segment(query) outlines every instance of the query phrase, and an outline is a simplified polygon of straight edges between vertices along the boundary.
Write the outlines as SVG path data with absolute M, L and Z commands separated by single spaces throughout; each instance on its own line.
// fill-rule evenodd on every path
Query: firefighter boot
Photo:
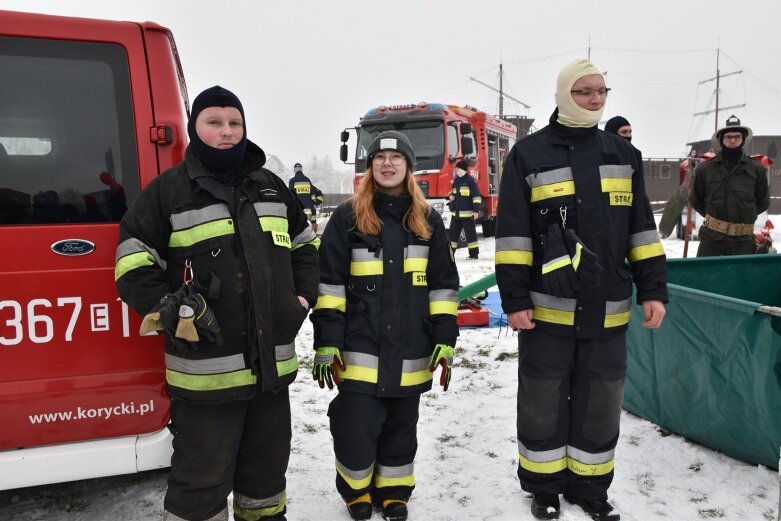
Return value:
M 364 494 L 351 500 L 346 500 L 348 511 L 352 519 L 357 520 L 367 520 L 371 518 L 372 514 L 372 501 L 369 493 Z
M 407 504 L 405 500 L 399 499 L 387 499 L 382 502 L 381 509 L 382 517 L 387 521 L 406 521 L 408 515 Z
M 557 494 L 533 494 L 531 508 L 531 512 L 536 519 L 558 519 L 560 512 L 560 502 Z
M 580 506 L 590 518 L 596 521 L 620 521 L 620 515 L 615 511 L 610 503 L 605 499 L 588 500 L 575 497 L 565 493 L 564 498 L 571 503 Z

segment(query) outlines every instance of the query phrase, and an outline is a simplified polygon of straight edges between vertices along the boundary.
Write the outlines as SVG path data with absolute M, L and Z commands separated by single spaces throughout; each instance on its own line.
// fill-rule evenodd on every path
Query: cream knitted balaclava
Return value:
M 601 120 L 604 106 L 598 110 L 592 111 L 582 108 L 576 104 L 572 97 L 571 90 L 576 81 L 584 76 L 597 74 L 602 75 L 601 71 L 589 61 L 585 59 L 577 59 L 564 67 L 558 75 L 555 99 L 559 111 L 557 121 L 564 126 L 578 128 L 595 126 Z

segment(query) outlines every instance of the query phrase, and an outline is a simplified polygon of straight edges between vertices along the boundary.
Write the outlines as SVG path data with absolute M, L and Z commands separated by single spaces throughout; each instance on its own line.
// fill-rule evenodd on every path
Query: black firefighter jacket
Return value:
M 555 111 L 549 125 L 515 144 L 507 158 L 501 182 L 496 235 L 496 273 L 503 309 L 507 314 L 532 308 L 537 329 L 554 334 L 584 338 L 600 338 L 626 329 L 630 316 L 633 278 L 637 288 L 637 301 L 656 300 L 667 302 L 666 261 L 644 186 L 644 180 L 633 149 L 627 141 L 597 129 L 567 129 L 557 123 Z M 599 288 L 583 288 L 568 299 L 545 294 L 540 281 L 543 256 L 541 238 L 549 224 L 566 219 L 566 227 L 574 230 L 584 244 L 598 255 L 604 269 Z
M 184 161 L 160 175 L 145 188 L 121 222 L 115 277 L 119 296 L 143 317 L 164 295 L 182 287 L 185 262 L 191 263 L 196 285 L 214 311 L 222 330 L 224 345 L 217 345 L 203 340 L 196 343 L 166 337 L 166 372 L 169 391 L 173 397 L 195 402 L 217 402 L 252 397 L 258 382 L 264 391 L 287 386 L 295 379 L 297 367 L 294 339 L 307 314 L 296 297 L 301 295 L 314 305 L 319 275 L 317 253 L 319 241 L 312 231 L 299 205 L 282 180 L 263 167 L 266 155 L 254 144 L 249 142 L 237 183 L 230 186 L 222 183 L 187 149 Z
M 475 179 L 467 173 L 462 176 L 458 176 L 453 180 L 451 193 L 454 198 L 452 206 L 453 217 L 473 219 L 473 213 L 479 213 L 482 205 L 482 200 L 480 192 Z
M 352 206 L 349 201 L 339 206 L 331 217 L 324 233 L 320 253 L 321 275 L 318 300 L 312 315 L 315 348 L 327 346 L 339 347 L 347 370 L 340 373 L 339 391 L 350 391 L 386 397 L 415 396 L 432 388 L 432 376 L 429 367 L 434 346 L 439 343 L 454 346 L 459 332 L 456 322 L 459 281 L 456 266 L 451 256 L 445 229 L 439 214 L 432 209 L 427 219 L 434 234 L 426 241 L 403 228 L 402 219 L 410 205 L 410 198 L 379 194 L 375 195 L 375 208 L 383 224 L 379 237 L 362 234 L 355 228 Z
M 307 214 L 313 213 L 316 202 L 316 197 L 319 190 L 313 185 L 311 181 L 304 173 L 300 171 L 295 173 L 294 177 L 290 178 L 288 182 L 288 186 L 290 190 L 295 195 Z

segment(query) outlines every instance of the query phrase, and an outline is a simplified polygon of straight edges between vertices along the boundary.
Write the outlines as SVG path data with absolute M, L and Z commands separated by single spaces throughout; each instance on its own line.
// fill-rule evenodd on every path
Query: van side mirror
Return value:
M 343 130 L 341 133 L 341 141 L 342 143 L 346 143 L 349 139 L 349 133 L 347 130 Z
M 348 154 L 348 148 L 347 144 L 343 142 L 343 143 L 340 147 L 340 159 L 341 161 L 346 163 L 347 162 Z M 347 141 L 345 137 L 344 139 L 344 135 L 347 132 L 343 132 L 343 140 Z
M 473 146 L 473 142 L 471 138 L 462 135 L 461 140 L 461 154 L 465 156 L 471 155 L 474 151 Z M 462 127 L 463 129 L 463 124 Z
M 467 123 L 462 123 L 460 126 L 462 136 L 463 135 L 467 135 L 472 133 L 473 131 L 471 125 Z

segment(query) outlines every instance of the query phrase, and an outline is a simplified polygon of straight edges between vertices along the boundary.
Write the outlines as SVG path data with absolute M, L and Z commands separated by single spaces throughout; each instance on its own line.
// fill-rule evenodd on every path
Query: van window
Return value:
M 0 37 L 0 185 L 0 225 L 87 223 L 118 222 L 139 190 L 134 123 L 126 52 L 120 45 L 25 38 Z

